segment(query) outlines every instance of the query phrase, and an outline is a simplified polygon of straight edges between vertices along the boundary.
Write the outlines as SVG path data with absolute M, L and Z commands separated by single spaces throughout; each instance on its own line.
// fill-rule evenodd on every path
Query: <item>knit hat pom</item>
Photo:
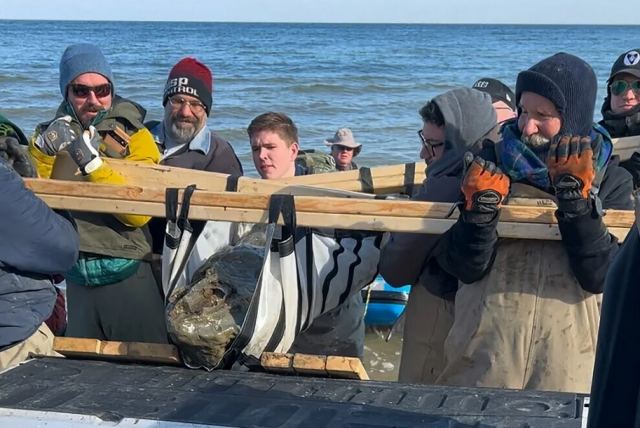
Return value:
M 204 105 L 208 116 L 209 115 L 212 103 L 213 79 L 212 74 L 208 67 L 194 58 L 188 57 L 179 61 L 171 70 L 167 81 L 165 87 L 163 99 L 163 106 L 166 105 L 168 98 L 176 94 L 180 94 L 192 96 L 198 98 Z

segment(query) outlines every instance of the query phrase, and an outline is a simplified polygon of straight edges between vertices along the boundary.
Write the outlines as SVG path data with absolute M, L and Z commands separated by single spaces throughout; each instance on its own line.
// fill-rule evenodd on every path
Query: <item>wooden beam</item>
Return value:
M 422 202 L 403 200 L 362 200 L 326 197 L 295 196 L 298 225 L 312 227 L 380 231 L 414 232 L 440 234 L 447 230 L 454 222 L 458 213 L 454 211 L 451 218 L 446 218 L 453 204 Z M 25 183 L 53 208 L 80 211 L 148 215 L 160 217 L 165 216 L 164 189 L 129 186 L 121 186 L 66 182 L 54 180 L 26 179 Z M 256 223 L 267 222 L 269 195 L 248 195 L 225 192 L 220 193 L 196 191 L 191 201 L 190 218 L 196 220 L 215 220 Z M 560 239 L 553 208 L 525 206 L 504 206 L 502 210 L 498 232 L 501 237 L 512 238 L 554 240 Z M 610 231 L 622 239 L 635 220 L 634 212 L 609 210 L 604 220 Z
M 195 183 L 199 189 L 219 192 L 226 191 L 230 175 L 196 170 L 115 159 L 105 159 L 112 168 L 128 178 L 129 182 L 144 187 L 184 187 Z M 314 188 L 330 189 L 361 192 L 366 188 L 360 178 L 360 171 L 335 172 L 273 180 L 263 180 L 259 178 L 241 177 L 237 178 L 237 192 L 250 194 L 263 193 L 311 194 Z M 390 193 L 399 192 L 404 189 L 404 178 L 405 164 L 370 168 L 375 193 Z M 53 168 L 51 178 L 70 181 L 83 181 L 83 177 L 78 172 L 76 165 L 66 152 L 61 152 L 56 158 Z M 416 163 L 415 167 L 414 182 L 421 183 L 424 179 L 425 163 Z
M 94 339 L 67 337 L 55 337 L 54 342 L 54 350 L 62 355 L 70 357 L 92 358 L 112 360 L 122 360 L 140 362 L 148 362 L 175 365 L 182 365 L 181 359 L 177 349 L 174 345 L 153 343 L 131 342 L 105 341 Z
M 294 374 L 362 380 L 369 380 L 369 377 L 360 359 L 352 357 L 300 354 L 280 353 L 264 352 L 260 359 L 262 367 L 269 372 L 283 374 Z

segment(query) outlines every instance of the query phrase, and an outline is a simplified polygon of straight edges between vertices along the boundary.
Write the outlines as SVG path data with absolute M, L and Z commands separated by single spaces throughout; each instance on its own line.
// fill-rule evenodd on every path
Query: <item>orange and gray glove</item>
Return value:
M 485 223 L 491 221 L 499 210 L 502 203 L 509 193 L 510 181 L 509 177 L 500 170 L 494 163 L 485 160 L 478 156 L 474 157 L 472 153 L 468 152 L 464 154 L 464 177 L 462 183 L 461 189 L 464 196 L 464 204 L 463 215 L 466 221 L 477 223 Z
M 593 182 L 596 175 L 595 163 L 597 159 L 595 153 L 599 153 L 602 140 L 600 134 L 594 141 L 589 137 L 565 135 L 554 139 L 550 146 L 547 159 L 547 166 L 558 203 L 558 211 L 574 216 L 586 214 L 591 207 L 592 191 Z

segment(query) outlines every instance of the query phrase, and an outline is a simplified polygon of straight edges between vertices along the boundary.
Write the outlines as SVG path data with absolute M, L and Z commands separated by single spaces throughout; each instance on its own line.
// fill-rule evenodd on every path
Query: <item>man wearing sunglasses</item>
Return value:
M 640 49 L 634 49 L 620 55 L 614 63 L 607 84 L 607 93 L 601 109 L 603 118 L 600 124 L 605 127 L 612 137 L 616 138 L 640 135 Z M 640 187 L 640 153 L 636 152 L 627 160 L 619 164 L 632 174 L 635 188 Z
M 348 128 L 342 128 L 335 132 L 334 137 L 325 140 L 325 144 L 331 147 L 331 155 L 335 161 L 337 171 L 345 171 L 357 169 L 359 168 L 353 159 L 358 156 L 362 148 L 362 144 L 357 142 L 354 137 L 352 131 Z
M 389 241 L 382 250 L 379 267 L 381 274 L 388 283 L 395 286 L 413 284 L 406 311 L 399 381 L 411 383 L 433 384 L 444 368 L 444 342 L 453 322 L 453 302 L 458 286 L 458 279 L 428 261 L 433 255 L 440 236 L 427 234 L 392 233 Z M 497 117 L 489 94 L 468 88 L 459 88 L 437 95 L 419 110 L 424 125 L 418 132 L 421 149 L 420 156 L 427 164 L 427 178 L 413 199 L 421 201 L 440 202 L 455 202 L 459 198 L 463 172 L 462 158 L 466 151 L 479 152 L 484 142 L 497 126 Z
M 150 260 L 151 248 L 147 230 L 148 216 L 122 214 L 98 214 L 74 212 L 80 238 L 80 256 L 77 263 L 65 275 L 67 285 L 68 313 L 67 335 L 108 340 L 167 343 L 163 298 L 152 272 Z M 152 135 L 143 125 L 145 110 L 137 104 L 117 95 L 111 69 L 100 49 L 95 45 L 83 43 L 67 47 L 60 61 L 59 86 L 63 100 L 52 120 L 38 125 L 30 142 L 29 151 L 36 164 L 40 177 L 49 178 L 56 158 L 66 152 L 88 182 L 111 184 L 127 184 L 127 178 L 113 170 L 104 158 L 113 157 L 148 163 L 158 163 L 160 155 Z M 104 144 L 103 136 L 117 128 L 129 136 L 119 151 Z

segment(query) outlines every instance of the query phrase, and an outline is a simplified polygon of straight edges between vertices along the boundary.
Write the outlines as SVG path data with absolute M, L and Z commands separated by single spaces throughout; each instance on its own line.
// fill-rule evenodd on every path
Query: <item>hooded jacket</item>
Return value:
M 441 111 L 444 119 L 445 143 L 443 156 L 431 164 L 426 170 L 427 178 L 413 198 L 418 201 L 441 202 L 457 202 L 461 195 L 460 189 L 463 170 L 463 157 L 466 151 L 478 151 L 484 140 L 496 127 L 497 118 L 489 95 L 474 89 L 460 88 L 442 94 L 433 99 Z M 457 289 L 457 280 L 434 263 L 428 263 L 432 251 L 440 238 L 439 235 L 408 233 L 392 233 L 389 241 L 382 250 L 379 267 L 381 275 L 390 285 L 397 286 L 408 284 L 421 284 L 436 295 L 452 299 Z
M 30 337 L 50 315 L 56 300 L 56 292 L 49 276 L 67 271 L 77 259 L 79 242 L 78 235 L 70 220 L 54 212 L 41 200 L 25 187 L 23 181 L 4 160 L 0 158 L 0 234 L 2 241 L 0 248 L 0 350 Z

